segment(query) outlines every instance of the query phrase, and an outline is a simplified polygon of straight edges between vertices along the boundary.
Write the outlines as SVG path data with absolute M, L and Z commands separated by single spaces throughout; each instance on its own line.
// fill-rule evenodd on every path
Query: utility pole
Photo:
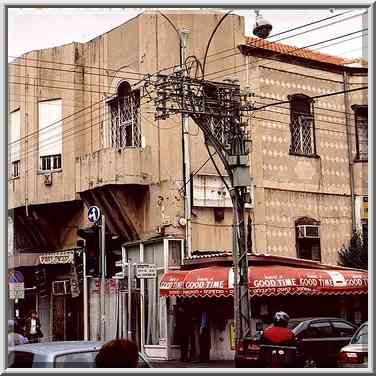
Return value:
M 249 93 L 241 96 L 239 84 L 234 82 L 222 82 L 208 81 L 197 76 L 200 71 L 200 61 L 192 56 L 190 72 L 195 71 L 195 77 L 190 77 L 187 68 L 184 76 L 180 70 L 173 75 L 159 75 L 155 84 L 157 97 L 155 101 L 156 111 L 155 119 L 165 119 L 174 114 L 178 113 L 185 114 L 192 118 L 204 134 L 205 143 L 210 154 L 209 146 L 214 148 L 222 163 L 229 178 L 229 185 L 220 172 L 214 160 L 212 161 L 230 194 L 233 207 L 233 261 L 235 275 L 234 282 L 234 315 L 236 331 L 236 340 L 238 341 L 251 334 L 250 306 L 248 284 L 248 260 L 245 230 L 244 213 L 245 203 L 250 201 L 248 190 L 250 183 L 248 123 L 243 120 L 242 112 L 247 106 Z M 242 107 L 242 99 L 247 104 Z M 196 64 L 196 69 L 191 68 Z
M 87 251 L 86 246 L 85 244 L 83 255 L 83 300 L 84 310 L 84 339 L 86 342 L 89 338 L 88 333 L 88 292 L 87 277 L 86 273 L 87 263 Z
M 192 209 L 191 205 L 192 201 L 192 193 L 190 181 L 191 168 L 190 167 L 189 132 L 189 115 L 183 112 L 182 117 L 183 140 L 184 174 L 185 210 L 186 226 L 185 230 L 186 240 L 186 256 L 190 257 L 192 253 Z M 187 56 L 187 41 L 189 30 L 187 29 L 182 29 L 179 31 L 180 43 L 180 57 L 181 65 L 180 67 L 183 71 L 183 76 L 186 77 L 187 73 L 185 69 L 183 69 L 183 65 L 186 60 Z M 182 92 L 182 100 L 184 103 L 185 97 L 185 91 L 183 87 Z
M 132 279 L 131 272 L 132 270 L 131 265 L 132 267 L 131 261 L 132 260 L 128 259 L 128 265 L 127 263 L 128 269 L 128 321 L 127 325 L 128 329 L 127 336 L 128 340 L 132 340 L 132 333 L 131 326 L 132 322 L 131 318 L 132 308 L 131 303 L 132 305 L 132 289 L 131 285 Z
M 100 337 L 103 342 L 105 339 L 105 321 L 106 323 L 105 314 L 105 278 L 106 272 L 105 267 L 106 269 L 105 246 L 105 217 L 103 214 L 101 217 L 101 234 L 100 238 L 101 242 L 101 282 L 100 307 L 101 323 L 100 328 L 101 326 Z

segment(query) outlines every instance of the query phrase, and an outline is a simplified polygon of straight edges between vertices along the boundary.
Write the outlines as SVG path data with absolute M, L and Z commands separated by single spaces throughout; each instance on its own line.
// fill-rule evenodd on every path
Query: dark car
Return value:
M 297 354 L 296 367 L 336 367 L 337 363 L 338 354 L 341 348 L 349 342 L 356 330 L 356 326 L 345 320 L 338 318 L 312 318 L 308 319 L 291 319 L 289 325 L 297 339 Z M 260 344 L 261 332 L 259 332 L 253 337 L 249 337 L 239 342 L 234 359 L 235 363 L 235 367 L 243 368 L 244 367 L 259 367 L 263 364 L 260 358 Z
M 349 344 L 341 349 L 338 358 L 338 366 L 344 368 L 368 368 L 368 323 L 366 322 L 360 326 L 352 338 Z
M 344 345 L 348 344 L 356 330 L 355 325 L 343 319 L 337 318 L 316 318 L 302 321 L 292 329 L 298 341 L 298 347 L 303 356 L 304 366 L 313 367 L 336 367 L 337 363 L 338 354 L 340 350 Z

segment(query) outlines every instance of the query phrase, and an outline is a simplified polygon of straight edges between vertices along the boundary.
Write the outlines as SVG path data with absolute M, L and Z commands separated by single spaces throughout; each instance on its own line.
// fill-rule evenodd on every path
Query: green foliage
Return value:
M 339 264 L 342 266 L 368 270 L 368 236 L 363 239 L 361 233 L 357 231 L 354 231 L 349 243 L 346 247 L 345 244 L 338 252 L 339 260 Z

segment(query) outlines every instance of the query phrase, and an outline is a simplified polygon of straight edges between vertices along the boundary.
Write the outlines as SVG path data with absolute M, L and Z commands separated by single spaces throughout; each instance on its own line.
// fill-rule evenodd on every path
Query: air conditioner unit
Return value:
M 50 171 L 45 173 L 44 174 L 44 184 L 47 185 L 52 185 L 52 172 Z
M 71 293 L 70 281 L 68 280 L 63 280 L 59 281 L 53 281 L 52 284 L 52 295 L 66 295 Z
M 298 238 L 320 238 L 320 227 L 317 225 L 299 225 L 297 226 L 298 232 Z

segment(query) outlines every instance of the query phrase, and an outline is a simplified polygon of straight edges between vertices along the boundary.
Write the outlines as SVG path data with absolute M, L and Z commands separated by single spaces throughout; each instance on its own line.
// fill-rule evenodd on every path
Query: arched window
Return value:
M 296 94 L 288 96 L 290 104 L 290 124 L 291 140 L 290 153 L 295 154 L 308 156 L 312 156 L 316 154 L 313 108 L 313 99 L 303 94 Z
M 139 90 L 131 90 L 131 86 L 128 82 L 122 81 L 118 87 L 117 92 L 117 96 L 108 103 L 110 115 L 110 137 L 111 147 L 119 149 L 126 147 L 141 147 L 140 118 L 140 94 Z
M 299 258 L 313 260 L 317 261 L 321 261 L 320 234 L 320 223 L 314 219 L 306 217 L 302 217 L 295 221 L 296 235 L 296 241 L 297 257 Z

